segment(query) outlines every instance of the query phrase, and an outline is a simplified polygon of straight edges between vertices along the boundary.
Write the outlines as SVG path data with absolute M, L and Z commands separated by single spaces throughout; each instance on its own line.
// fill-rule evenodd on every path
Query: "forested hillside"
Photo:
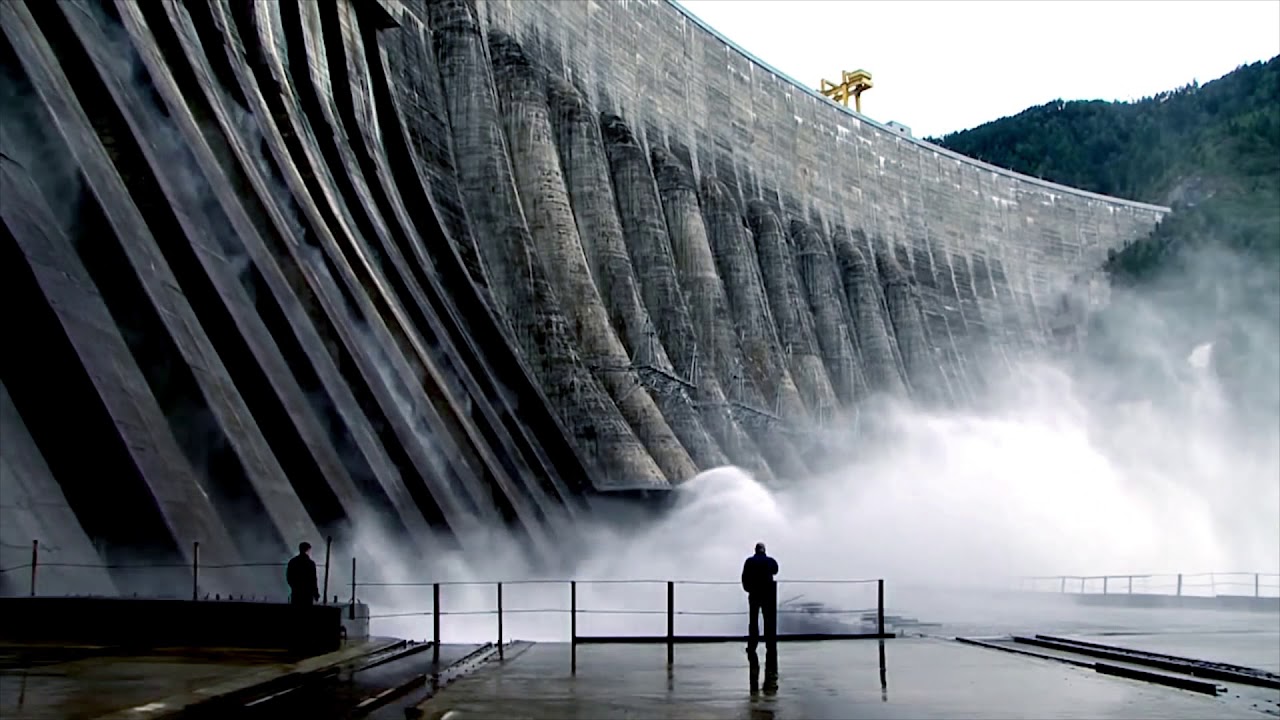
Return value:
M 1171 206 L 1174 210 L 1151 235 L 1112 255 L 1107 266 L 1114 288 L 1140 290 L 1143 296 L 1176 311 L 1177 321 L 1165 323 L 1179 353 L 1199 343 L 1214 341 L 1214 365 L 1247 395 L 1266 386 L 1265 403 L 1280 400 L 1280 262 L 1280 57 L 1244 66 L 1205 85 L 1194 84 L 1135 102 L 1055 101 L 975 128 L 930 140 L 961 153 L 1029 175 L 1106 194 Z M 1119 318 L 1114 312 L 1095 319 L 1098 331 L 1121 342 L 1120 328 L 1132 332 L 1131 317 Z

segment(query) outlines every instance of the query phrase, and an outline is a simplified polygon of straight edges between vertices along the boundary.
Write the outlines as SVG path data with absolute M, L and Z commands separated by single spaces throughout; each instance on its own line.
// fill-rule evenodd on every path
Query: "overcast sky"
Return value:
M 685 8 L 749 52 L 797 81 L 817 88 L 820 79 L 838 80 L 841 70 L 867 69 L 875 85 L 862 97 L 863 113 L 880 122 L 897 121 L 908 125 L 919 138 L 965 129 L 1057 99 L 1135 100 L 1197 80 L 1203 84 L 1244 64 L 1280 55 L 1280 0 L 1024 0 L 968 1 L 946 0 L 678 0 Z

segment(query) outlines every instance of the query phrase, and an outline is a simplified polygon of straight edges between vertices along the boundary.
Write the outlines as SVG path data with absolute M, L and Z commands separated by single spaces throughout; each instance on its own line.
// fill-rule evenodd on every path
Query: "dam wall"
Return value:
M 50 592 L 188 592 L 196 556 L 222 567 L 199 582 L 210 593 L 279 585 L 278 566 L 298 541 L 333 537 L 340 556 L 376 556 L 384 546 L 479 553 L 488 532 L 503 527 L 535 558 L 566 558 L 595 496 L 662 492 L 712 466 L 735 463 L 769 483 L 795 482 L 823 466 L 822 428 L 837 429 L 879 395 L 944 407 L 981 402 L 985 381 L 1024 355 L 1061 345 L 1104 291 L 1098 273 L 1107 251 L 1148 233 L 1166 209 L 1090 194 L 993 168 L 897 133 L 834 104 L 763 65 L 667 1 L 397 0 L 247 3 L 224 0 L 68 0 L 0 3 L 0 286 L 19 350 L 1 352 L 0 592 L 19 593 L 32 538 L 63 568 L 48 575 Z M 161 563 L 163 572 L 127 572 L 136 563 Z
M 971 337 L 994 334 L 1006 345 L 1042 346 L 1050 336 L 1063 296 L 1099 291 L 1097 273 L 1111 248 L 1148 232 L 1168 208 L 1104 196 L 1013 173 L 902 134 L 831 101 L 750 55 L 670 0 L 627 0 L 623 2 L 529 3 L 518 0 L 476 0 L 490 29 L 512 35 L 555 76 L 567 77 L 602 110 L 621 116 L 648 147 L 679 149 L 699 177 L 714 177 L 732 189 L 743 217 L 755 200 L 796 221 L 813 224 L 826 235 L 840 229 L 861 231 L 871 245 L 881 244 L 894 254 L 919 290 L 935 351 L 961 365 Z

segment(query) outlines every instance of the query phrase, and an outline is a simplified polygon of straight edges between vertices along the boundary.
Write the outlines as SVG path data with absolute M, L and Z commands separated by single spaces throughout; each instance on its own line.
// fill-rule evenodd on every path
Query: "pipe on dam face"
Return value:
M 109 562 L 126 562 L 142 555 L 183 563 L 191 562 L 190 533 L 207 540 L 207 549 L 230 564 L 243 561 L 214 500 L 185 455 L 123 334 L 138 324 L 116 327 L 105 292 L 119 311 L 117 286 L 100 287 L 80 257 L 78 247 L 97 247 L 97 260 L 113 237 L 95 231 L 91 243 L 78 243 L 83 225 L 67 223 L 69 213 L 55 213 L 49 204 L 74 201 L 86 188 L 74 179 L 72 160 L 52 137 L 41 135 L 54 129 L 53 119 L 33 106 L 22 119 L 6 112 L 0 125 L 0 139 L 11 154 L 0 165 L 0 273 L 0 297 L 8 307 L 23 307 L 6 329 L 42 348 L 42 353 L 0 353 L 0 399 L 13 402 L 14 418 L 0 416 L 6 479 L 5 538 L 19 526 L 6 520 L 19 494 L 6 487 L 9 474 L 28 486 L 40 481 L 36 458 L 22 455 L 23 444 L 13 435 L 30 433 L 33 451 L 45 461 L 68 501 L 71 522 L 54 533 L 12 539 L 25 545 L 34 539 L 73 551 L 75 530 L 83 526 L 86 544 Z M 8 84 L 21 76 L 8 68 L 0 77 L 0 97 L 12 97 Z M 85 573 L 81 589 L 110 579 L 105 571 Z M 44 509 L 32 521 L 44 525 L 62 517 L 52 509 Z M 114 577 L 121 589 L 138 590 L 138 577 Z M 95 398 L 72 413 L 61 412 L 85 397 Z M 115 510 L 127 502 L 128 518 Z M 42 148 L 39 156 L 26 157 L 32 148 Z M 29 172 L 40 162 L 44 172 Z M 112 483 L 95 482 L 106 475 Z
M 938 370 L 939 388 L 948 401 L 968 400 L 963 364 L 959 355 L 957 337 L 962 342 L 967 332 L 963 315 L 958 308 L 959 303 L 950 268 L 940 248 L 933 248 L 928 240 L 916 239 L 902 253 L 910 258 L 910 264 L 903 262 L 901 267 L 908 272 L 908 280 L 919 305 L 926 339 L 933 351 Z
M 389 183 L 410 207 L 432 209 L 408 214 L 421 237 L 435 239 L 415 244 L 414 253 L 430 272 L 423 286 L 433 293 L 463 365 L 475 367 L 479 388 L 500 417 L 493 430 L 500 439 L 504 429 L 511 443 L 502 442 L 516 474 L 536 482 L 547 498 L 559 498 L 561 510 L 571 517 L 582 506 L 584 489 L 591 486 L 580 451 L 545 398 L 526 361 L 515 346 L 511 329 L 494 301 L 458 185 L 446 109 L 423 0 L 407 2 L 410 13 L 399 15 L 400 28 L 393 32 L 382 31 L 376 21 L 362 26 L 364 53 L 369 70 L 381 139 L 377 145 L 390 165 L 394 177 Z
M 53 29 L 65 22 L 57 5 L 5 4 L 4 29 L 45 102 L 70 156 L 75 160 L 100 212 L 98 250 L 117 253 L 112 271 L 121 283 L 127 283 L 135 306 L 152 320 L 146 341 L 166 345 L 163 363 L 170 363 L 183 383 L 182 401 L 165 407 L 170 425 L 188 439 L 184 449 L 194 468 L 207 479 L 206 492 L 226 490 L 235 482 L 242 495 L 233 498 L 225 491 L 219 514 L 230 512 L 237 501 L 259 513 L 265 542 L 254 543 L 249 527 L 240 524 L 234 537 L 242 554 L 270 557 L 287 547 L 284 538 L 317 536 L 316 526 L 292 488 L 202 324 L 208 321 L 183 293 L 179 275 L 191 282 L 191 270 L 162 249 L 161 240 L 183 240 L 182 236 L 158 238 L 152 227 L 165 227 L 172 219 L 152 176 L 140 156 L 140 148 L 95 72 L 82 66 L 79 73 L 67 76 L 61 67 L 75 40 L 65 25 L 56 42 L 49 42 L 32 15 L 40 14 L 39 24 Z M 167 372 L 156 365 L 142 367 L 150 383 L 160 386 Z M 103 140 L 110 140 L 118 152 L 109 154 Z M 56 57 L 52 48 L 58 47 L 64 57 Z M 214 466 L 223 470 L 214 478 Z
M 186 293 L 202 298 L 211 338 L 229 363 L 238 384 L 244 387 L 246 400 L 291 484 L 319 529 L 346 543 L 356 519 L 371 517 L 374 511 L 367 496 L 348 472 L 296 374 L 283 353 L 282 338 L 274 336 L 257 308 L 257 291 L 242 280 L 248 258 L 246 243 L 213 189 L 220 176 L 205 174 L 193 153 L 193 146 L 173 120 L 176 111 L 145 91 L 160 82 L 147 72 L 110 59 L 116 54 L 107 30 L 84 13 L 70 12 L 65 15 L 105 78 L 110 78 L 110 91 L 134 135 L 144 139 L 143 154 L 161 187 L 165 199 L 175 210 L 175 235 L 166 239 L 172 248 L 189 246 L 193 251 L 191 270 L 198 261 L 208 279 L 210 291 L 201 292 L 189 282 Z M 213 314 L 218 307 L 226 310 L 223 319 Z
M 906 397 L 907 389 L 896 358 L 894 345 L 887 316 L 887 310 L 881 300 L 879 278 L 863 251 L 843 229 L 837 229 L 831 235 L 844 290 L 853 319 L 852 327 L 861 355 L 864 371 L 870 391 L 897 397 Z
M 727 304 L 736 327 L 746 368 L 766 396 L 770 407 L 780 416 L 790 422 L 805 425 L 811 418 L 787 366 L 756 258 L 756 252 L 737 203 L 726 186 L 716 178 L 708 176 L 703 178 L 700 196 L 702 211 L 712 254 L 727 296 Z
M 414 308 L 413 289 L 403 284 L 386 249 L 387 228 L 363 180 L 349 140 L 334 121 L 332 98 L 317 91 L 310 78 L 313 69 L 299 5 L 287 3 L 236 5 L 226 0 L 215 0 L 226 28 L 235 27 L 245 52 L 259 60 L 251 66 L 255 88 L 241 86 L 247 96 L 261 96 L 269 109 L 257 114 L 277 125 L 272 138 L 286 163 L 305 171 L 303 183 L 293 191 L 306 197 L 316 212 L 313 227 L 321 237 L 324 251 L 302 261 L 338 269 L 355 301 L 347 305 L 346 323 L 353 342 L 362 349 L 372 390 L 380 395 L 391 421 L 400 425 L 414 459 L 433 468 L 425 474 L 432 496 L 440 501 L 455 541 L 471 535 L 465 530 L 499 520 L 499 504 L 489 502 L 480 468 L 457 438 L 431 397 L 437 386 L 432 378 L 428 351 L 409 312 Z
M 446 104 L 438 70 L 433 38 L 427 25 L 426 0 L 401 0 L 414 16 L 395 33 L 382 33 L 372 52 L 382 56 L 379 62 L 387 67 L 387 79 L 395 117 L 389 121 L 379 118 L 380 122 L 392 122 L 404 128 L 414 155 L 414 167 L 427 186 L 432 210 L 445 232 L 453 249 L 461 259 L 467 275 L 488 307 L 496 309 L 491 287 L 476 241 L 469 228 L 469 219 L 459 191 L 455 160 L 452 153 Z M 496 315 L 497 322 L 506 334 L 512 331 L 504 316 Z
M 974 403 L 987 394 L 988 380 L 992 375 L 986 368 L 1000 363 L 1001 359 L 994 351 L 988 323 L 975 292 L 970 263 L 967 254 L 948 252 L 947 256 L 956 292 L 965 321 L 965 334 L 962 339 L 963 347 L 957 349 L 957 355 L 963 366 L 964 376 L 970 395 L 967 400 Z
M 498 95 L 503 107 L 507 139 L 519 193 L 536 249 L 560 298 L 585 361 L 670 482 L 682 482 L 696 475 L 697 469 L 641 381 L 631 359 L 615 333 L 607 310 L 592 280 L 592 273 L 582 247 L 562 172 L 550 120 L 546 90 L 537 72 L 514 39 L 491 31 L 489 45 Z
M 596 286 L 607 307 L 610 320 L 633 363 L 639 367 L 642 379 L 669 425 L 700 470 L 729 464 L 729 459 L 706 428 L 695 403 L 697 389 L 687 375 L 677 371 L 646 308 L 623 233 L 597 114 L 589 103 L 570 83 L 554 77 L 550 82 L 549 94 L 561 163 L 582 246 Z
M 840 263 L 836 249 L 837 240 L 843 238 L 848 242 L 849 233 L 840 225 L 831 225 L 825 238 L 824 248 L 828 255 L 829 263 L 827 270 L 833 279 L 835 292 L 839 301 L 839 308 L 852 348 L 856 371 L 855 380 L 855 396 L 863 398 L 873 395 L 865 367 L 864 355 L 856 329 L 854 319 L 855 315 L 850 303 L 850 297 L 846 291 Z M 815 211 L 811 218 L 813 227 L 820 228 L 826 226 L 821 216 Z
M 687 287 L 682 288 L 668 231 L 669 213 L 664 217 L 664 203 L 659 197 L 659 189 L 645 152 L 621 118 L 603 113 L 599 124 L 617 205 L 620 224 L 646 308 L 673 366 L 679 374 L 693 384 L 703 423 L 714 435 L 731 462 L 754 473 L 762 480 L 773 478 L 772 472 L 753 441 L 733 416 L 718 376 L 713 345 L 701 343 L 688 301 Z
M 785 477 L 801 477 L 807 470 L 794 446 L 779 428 L 784 424 L 761 392 L 745 363 L 739 337 L 734 329 L 728 296 L 716 266 L 691 171 L 664 150 L 656 147 L 652 153 L 657 183 L 667 223 L 673 259 L 680 283 L 689 302 L 691 318 L 707 371 L 717 375 L 739 422 L 748 430 L 774 470 Z
M 327 256 L 320 247 L 330 248 L 338 242 L 329 212 L 314 201 L 306 178 L 317 181 L 297 134 L 290 131 L 280 94 L 263 95 L 248 63 L 229 62 L 229 57 L 260 57 L 243 44 L 226 8 L 212 2 L 183 5 L 172 1 L 163 4 L 167 20 L 148 6 L 153 29 L 160 32 L 171 23 L 177 47 L 170 46 L 169 58 L 174 68 L 190 67 L 208 102 L 205 110 L 215 118 L 227 143 L 218 157 L 245 190 L 239 195 L 256 224 L 264 247 L 254 260 L 270 276 L 271 265 L 278 265 L 279 281 L 289 286 L 282 295 L 295 294 L 320 335 L 306 344 L 316 346 L 316 371 L 329 378 L 342 414 L 371 459 L 385 459 L 386 490 L 404 521 L 422 537 L 430 536 L 449 543 L 458 519 L 448 517 L 453 495 L 435 480 L 446 473 L 435 453 L 429 453 L 401 411 L 370 355 L 379 345 L 370 344 L 367 337 L 377 313 L 351 304 L 364 296 L 352 268 L 338 252 Z M 131 2 L 121 9 L 127 19 L 141 8 Z M 242 16 L 239 23 L 252 36 L 251 17 Z M 199 102 L 199 93 L 189 93 L 186 99 Z M 256 238 L 251 232 L 242 235 L 246 241 Z M 283 136 L 275 121 L 287 126 Z M 264 72 L 263 63 L 257 63 L 256 72 Z M 205 134 L 212 142 L 217 134 Z
M 537 485 L 535 471 L 522 460 L 514 438 L 507 433 L 500 407 L 503 403 L 490 385 L 491 368 L 469 357 L 469 333 L 459 327 L 456 309 L 445 299 L 432 258 L 421 251 L 429 238 L 438 237 L 439 226 L 414 220 L 433 217 L 428 212 L 411 219 L 403 194 L 415 189 L 414 177 L 403 171 L 398 182 L 385 149 L 396 135 L 379 133 L 374 125 L 379 114 L 370 102 L 388 101 L 388 96 L 374 89 L 375 67 L 365 63 L 365 42 L 375 42 L 373 13 L 361 12 L 347 0 L 332 4 L 302 6 L 319 17 L 319 23 L 302 22 L 310 51 L 307 58 L 327 59 L 328 73 L 311 73 L 319 91 L 332 97 L 374 205 L 368 212 L 385 223 L 388 233 L 382 240 L 383 263 L 389 277 L 394 278 L 422 340 L 421 356 L 430 376 L 425 395 L 441 417 L 468 469 L 478 478 L 510 527 L 540 555 L 551 551 L 554 528 L 547 522 L 557 509 Z M 483 318 L 477 318 L 474 333 L 483 333 Z M 307 32 L 307 28 L 320 28 L 320 33 Z
M 100 560 L 93 541 L 76 515 L 75 510 L 50 468 L 45 457 L 15 405 L 4 382 L 0 379 L 0 446 L 4 451 L 5 470 L 0 479 L 0 490 L 5 501 L 0 507 L 0 562 L 6 568 L 30 561 L 32 539 L 56 549 L 58 561 L 87 567 L 57 567 L 38 570 L 41 593 L 66 595 L 87 592 L 99 595 L 118 595 L 119 587 L 105 568 L 88 566 L 99 564 Z M 18 596 L 20 580 L 12 573 L 0 573 L 0 594 Z M 18 288 L 6 282 L 4 301 L 21 300 L 14 291 Z M 6 267 L 0 275 L 5 281 L 13 279 L 8 273 L 18 269 Z M 65 383 L 64 377 L 52 376 L 51 383 Z M 46 369 L 47 355 L 40 358 L 38 364 Z M 71 441 L 78 444 L 82 438 L 78 437 Z
M 808 301 L 801 291 L 799 277 L 794 266 L 791 244 L 779 218 L 768 204 L 758 199 L 748 202 L 748 221 L 755 238 L 756 252 L 767 297 L 778 338 L 788 362 L 792 376 L 803 400 L 815 418 L 821 420 L 833 417 L 837 409 L 836 396 L 826 369 L 818 353 L 818 346 L 813 330 L 813 318 Z
M 164 9 L 158 5 L 144 9 L 126 0 L 115 4 L 136 48 L 162 47 L 155 34 L 173 39 L 162 44 L 166 52 L 141 54 L 157 93 L 164 99 L 170 115 L 187 140 L 195 162 L 209 178 L 253 268 L 245 282 L 252 290 L 253 301 L 303 388 L 334 449 L 361 493 L 371 504 L 369 514 L 376 515 L 398 535 L 425 539 L 430 537 L 423 516 L 409 498 L 397 503 L 397 493 L 407 495 L 384 449 L 378 443 L 351 390 L 324 346 L 331 335 L 323 320 L 308 316 L 320 313 L 308 288 L 289 279 L 290 266 L 281 267 L 273 250 L 282 239 L 275 236 L 252 181 L 238 165 L 233 144 L 213 117 L 219 113 L 205 97 L 217 82 L 188 63 Z M 192 108 L 203 108 L 207 125 L 199 126 Z M 241 131 L 260 140 L 260 133 L 249 124 Z
M 815 227 L 798 220 L 793 220 L 791 226 L 798 276 L 814 321 L 813 330 L 834 391 L 841 406 L 851 409 L 862 393 L 865 382 L 852 339 L 852 321 L 847 316 L 845 294 L 840 282 L 836 266 L 825 239 Z
M 884 290 L 890 320 L 893 325 L 904 368 L 910 383 L 913 397 L 918 401 L 931 404 L 942 402 L 945 397 L 944 379 L 933 349 L 928 338 L 918 293 L 896 257 L 886 252 L 877 255 L 877 263 Z
M 471 215 L 495 300 L 509 320 L 517 340 L 557 413 L 595 464 L 598 481 L 605 487 L 668 487 L 667 480 L 616 407 L 585 366 L 572 341 L 571 330 L 535 250 L 517 194 L 483 36 L 471 5 L 459 0 L 447 0 L 429 5 L 430 23 L 435 34 L 439 69 L 447 103 L 462 194 Z

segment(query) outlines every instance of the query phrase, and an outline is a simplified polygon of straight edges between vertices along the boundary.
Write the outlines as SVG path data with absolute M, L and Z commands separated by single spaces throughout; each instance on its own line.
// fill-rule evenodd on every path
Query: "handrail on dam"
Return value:
M 904 136 L 878 121 L 832 101 L 813 88 L 791 77 L 747 50 L 702 20 L 676 0 L 664 0 L 687 19 L 751 62 L 802 92 L 829 105 L 832 109 L 850 116 L 902 141 L 916 145 L 938 154 L 982 169 L 1054 190 L 1074 195 L 1165 213 L 1171 212 L 1169 207 L 1101 194 L 1056 183 L 1033 176 L 1021 174 L 956 152 L 912 136 Z
M 676 617 L 739 618 L 748 614 L 739 582 L 726 580 L 616 579 L 583 579 L 569 578 L 468 581 L 360 581 L 356 574 L 360 564 L 352 556 L 350 580 L 342 585 L 351 589 L 348 605 L 369 604 L 367 594 L 411 593 L 431 588 L 430 606 L 420 610 L 397 610 L 426 598 L 385 598 L 393 611 L 366 615 L 368 620 L 431 616 L 435 654 L 443 640 L 441 621 L 445 616 L 495 616 L 498 647 L 508 638 L 504 622 L 513 615 L 547 614 L 568 615 L 568 634 L 574 666 L 578 644 L 667 644 L 669 660 L 676 644 L 745 641 L 744 634 L 677 634 Z M 825 632 L 778 632 L 778 641 L 884 638 L 895 637 L 886 631 L 884 580 L 880 579 L 787 579 L 778 582 L 778 616 L 799 618 L 796 626 L 827 627 Z M 39 597 L 38 570 L 51 568 L 124 571 L 139 570 L 189 570 L 192 602 L 209 601 L 210 593 L 201 591 L 202 571 L 247 568 L 271 568 L 283 574 L 284 562 L 232 563 L 201 563 L 198 542 L 193 543 L 192 563 L 90 563 L 41 560 L 39 542 L 33 540 L 31 562 L 0 568 L 0 576 L 29 570 L 29 597 Z M 639 634 L 632 625 L 630 634 L 585 634 L 579 631 L 579 620 L 593 616 L 666 616 L 665 634 Z M 875 587 L 875 601 L 857 609 L 843 609 L 796 591 L 798 586 Z M 513 587 L 548 586 L 564 593 L 557 598 L 568 604 L 549 607 L 508 607 L 504 590 Z M 578 587 L 627 587 L 622 605 L 583 606 Z M 441 594 L 445 588 L 481 588 L 496 604 L 482 607 L 488 601 L 469 598 L 454 609 L 447 609 Z M 635 606 L 638 586 L 665 587 L 665 607 Z M 332 541 L 328 541 L 323 559 L 323 598 L 329 599 Z M 676 587 L 704 589 L 701 599 L 695 593 L 681 609 L 676 606 Z M 832 621 L 820 622 L 822 616 L 855 616 L 856 626 L 835 621 L 837 627 L 846 627 L 850 632 L 830 631 Z M 705 590 L 715 591 L 726 588 L 724 596 L 707 599 Z M 272 599 L 266 594 L 249 598 L 255 601 Z
M 1144 594 L 1182 596 L 1280 598 L 1280 573 L 1250 572 L 1201 572 L 1203 573 L 1080 575 L 1031 576 L 1018 578 L 1015 582 L 1015 590 L 1067 594 Z M 1220 594 L 1219 589 L 1228 590 Z
M 675 644 L 745 641 L 745 636 L 738 634 L 677 634 L 676 617 L 731 617 L 748 615 L 738 582 L 707 580 L 613 579 L 523 579 L 503 581 L 369 582 L 353 582 L 353 589 L 380 590 L 409 590 L 431 588 L 430 609 L 370 614 L 368 620 L 430 616 L 432 620 L 432 638 L 436 654 L 442 642 L 441 620 L 446 616 L 496 616 L 497 646 L 501 649 L 507 637 L 504 622 L 507 616 L 523 614 L 568 614 L 572 665 L 576 670 L 576 651 L 579 644 L 666 644 L 668 662 L 672 662 Z M 779 641 L 880 638 L 895 637 L 885 632 L 884 579 L 799 579 L 778 581 L 778 615 L 857 615 L 865 627 L 873 622 L 874 631 L 847 632 L 777 633 Z M 580 605 L 579 585 L 586 586 L 665 586 L 665 608 L 638 607 L 584 607 Z M 818 602 L 798 603 L 804 595 L 793 595 L 782 589 L 800 585 L 830 585 L 855 586 L 873 584 L 876 588 L 875 608 L 853 609 L 835 609 Z M 592 635 L 579 633 L 579 617 L 593 615 L 616 616 L 666 616 L 665 634 Z M 735 610 L 719 609 L 677 609 L 675 599 L 677 586 L 723 587 L 735 589 L 734 600 L 740 607 Z M 504 587 L 535 585 L 557 587 L 567 593 L 568 606 L 511 608 L 506 606 Z M 451 588 L 492 588 L 494 606 L 476 609 L 474 599 L 456 610 L 446 610 L 441 590 Z

